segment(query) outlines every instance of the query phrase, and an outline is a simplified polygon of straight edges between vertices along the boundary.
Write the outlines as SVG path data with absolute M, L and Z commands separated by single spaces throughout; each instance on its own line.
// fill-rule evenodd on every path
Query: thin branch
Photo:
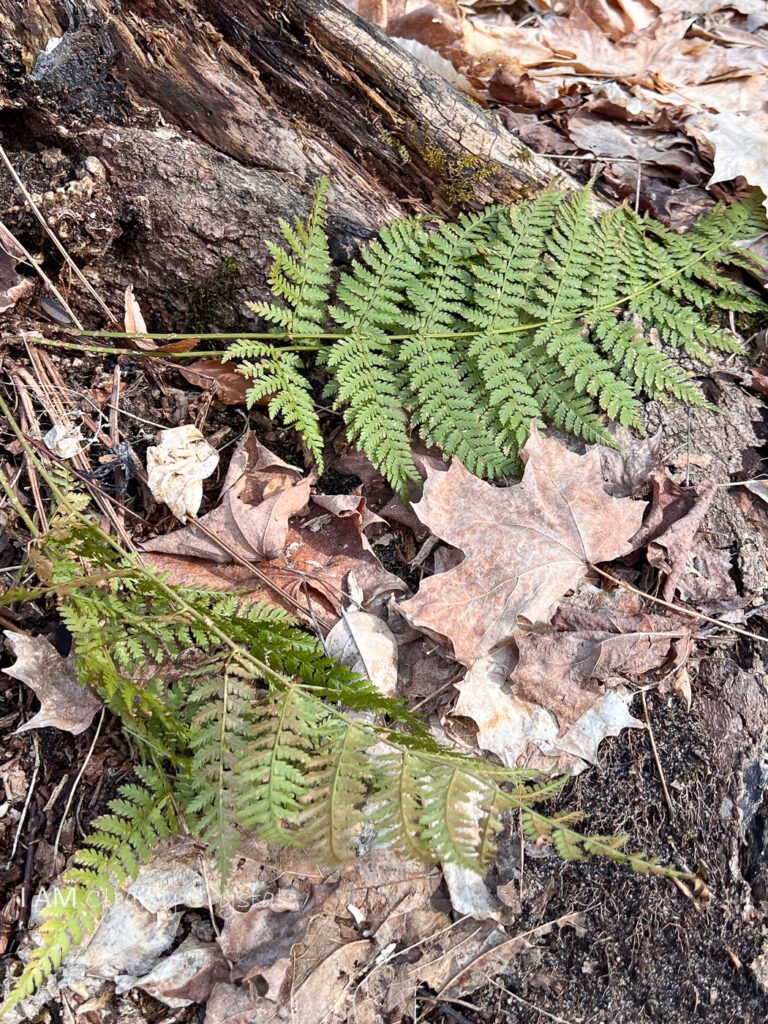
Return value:
M 731 623 L 697 612 L 684 606 L 663 600 L 637 588 L 590 563 L 590 568 L 606 579 L 623 588 L 652 602 L 694 619 L 707 622 L 739 635 L 764 643 L 768 643 L 768 638 L 737 627 Z
M 19 820 L 16 831 L 10 857 L 11 862 L 15 856 L 21 833 L 24 824 L 36 783 L 40 767 L 40 755 L 37 737 L 34 733 L 32 737 L 35 755 L 35 759 L 33 773 Z
M 662 787 L 666 803 L 670 814 L 670 818 L 674 820 L 676 815 L 674 805 L 667 785 L 665 775 L 661 763 L 649 715 L 645 690 L 641 690 L 641 695 L 645 719 L 650 743 L 657 771 Z
M 53 852 L 53 862 L 55 863 L 62 832 L 77 788 L 90 761 L 104 721 L 106 708 L 102 707 L 100 716 L 90 748 L 74 781 L 67 800 L 56 834 Z

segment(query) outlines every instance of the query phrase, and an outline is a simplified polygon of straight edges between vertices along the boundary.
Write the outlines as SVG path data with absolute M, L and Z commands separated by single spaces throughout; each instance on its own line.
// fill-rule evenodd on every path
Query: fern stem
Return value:
M 227 833 L 228 824 L 225 819 L 225 759 L 229 711 L 229 658 L 224 668 L 223 677 L 221 707 L 221 716 L 218 733 L 219 739 L 218 772 L 218 796 L 217 805 L 219 824 L 218 834 L 222 839 L 223 847 L 223 838 Z
M 722 250 L 723 244 L 721 240 L 708 248 L 697 253 L 696 257 L 634 290 L 604 303 L 570 313 L 567 317 L 536 321 L 496 330 L 498 336 L 508 336 L 531 332 L 544 327 L 552 327 L 573 322 L 580 318 L 611 310 L 631 302 L 644 295 L 655 291 L 661 286 L 683 275 Z M 329 341 L 334 342 L 352 337 L 353 332 L 320 333 L 300 332 L 238 332 L 198 334 L 194 332 L 178 333 L 150 333 L 95 331 L 76 331 L 81 336 L 98 338 L 153 339 L 170 341 L 197 338 L 201 340 L 263 340 L 271 342 L 305 340 Z M 166 353 L 142 350 L 129 354 L 148 358 L 194 358 L 204 354 L 209 355 L 225 356 L 228 352 L 186 353 Z M 474 338 L 478 332 L 474 331 L 425 333 L 423 337 L 437 340 Z M 417 336 L 417 332 L 386 335 L 389 342 L 410 340 Z M 326 346 L 310 345 L 300 348 L 292 346 L 285 349 L 291 351 L 313 351 Z M 105 352 L 115 354 L 127 354 L 123 351 L 104 347 Z M 73 347 L 82 351 L 82 346 L 59 343 L 59 347 Z
M 129 355 L 136 358 L 153 358 L 174 361 L 193 360 L 201 358 L 218 358 L 225 359 L 232 354 L 227 349 L 217 350 L 196 350 L 185 352 L 167 352 L 143 349 L 131 350 L 99 345 L 85 345 L 41 337 L 33 344 L 87 353 L 113 355 Z M 77 334 L 89 337 L 106 337 L 128 339 L 140 339 L 153 338 L 168 341 L 187 340 L 194 336 L 187 334 L 145 334 L 106 332 L 88 332 L 82 331 Z M 242 339 L 261 340 L 273 342 L 282 340 L 279 334 L 267 333 L 255 334 L 249 333 L 205 335 L 193 335 L 199 339 L 238 340 Z M 319 345 L 297 345 L 295 346 L 281 346 L 280 351 L 308 352 L 317 351 L 327 346 Z M 333 334 L 314 337 L 336 340 L 345 336 Z
M 584 843 L 588 844 L 590 853 L 621 864 L 631 864 L 636 869 L 663 877 L 700 881 L 694 873 L 673 868 L 648 859 L 645 855 L 626 853 L 619 849 L 605 837 L 585 835 L 557 822 L 556 818 L 551 818 L 526 808 L 525 814 L 532 820 L 540 824 L 545 835 L 555 823 L 564 837 L 576 847 L 583 850 Z M 583 854 L 577 859 L 585 859 Z
M 9 590 L 0 596 L 0 607 L 38 599 L 54 594 L 60 597 L 69 595 L 74 591 L 82 587 L 95 585 L 115 579 L 135 577 L 135 572 L 131 569 L 124 569 L 98 573 L 76 578 L 63 583 L 38 588 Z
M 156 574 L 137 559 L 133 563 L 136 572 L 159 588 L 194 620 L 206 626 L 224 645 L 239 654 L 259 676 L 273 679 L 284 686 L 292 686 L 291 681 L 233 641 L 209 616 L 197 610 L 190 604 L 172 587 L 167 584 Z M 0 394 L 0 411 L 4 414 L 26 453 L 63 507 L 67 508 L 72 518 L 83 525 L 94 528 L 102 540 L 110 546 L 120 557 L 125 557 L 126 553 L 116 540 L 92 522 L 90 518 L 75 508 L 26 439 L 3 397 Z

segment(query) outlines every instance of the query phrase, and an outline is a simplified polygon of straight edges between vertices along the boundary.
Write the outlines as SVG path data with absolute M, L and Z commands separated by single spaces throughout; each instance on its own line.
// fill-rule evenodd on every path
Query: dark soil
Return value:
M 635 875 L 620 867 L 601 863 L 564 863 L 551 853 L 526 849 L 522 887 L 522 912 L 513 929 L 519 933 L 576 910 L 585 911 L 587 925 L 582 935 L 569 928 L 553 932 L 542 944 L 512 961 L 509 970 L 459 1005 L 438 1007 L 426 1018 L 432 1022 L 484 1024 L 542 1024 L 549 1019 L 574 1024 L 755 1024 L 768 1020 L 768 999 L 748 967 L 765 949 L 765 853 L 760 812 L 746 825 L 744 841 L 739 840 L 728 793 L 734 776 L 720 769 L 729 736 L 714 728 L 713 707 L 728 709 L 745 729 L 732 688 L 723 692 L 722 681 L 734 676 L 734 648 L 713 652 L 713 661 L 704 665 L 689 714 L 676 699 L 650 698 L 648 709 L 661 763 L 673 803 L 674 817 L 667 807 L 648 737 L 638 730 L 603 743 L 600 766 L 571 782 L 558 804 L 585 812 L 589 831 L 631 834 L 633 846 L 700 873 L 711 890 L 711 901 L 704 907 L 687 898 L 670 881 Z M 502 880 L 519 877 L 519 846 L 510 843 L 506 862 L 501 862 Z M 638 698 L 632 712 L 642 719 L 643 707 Z

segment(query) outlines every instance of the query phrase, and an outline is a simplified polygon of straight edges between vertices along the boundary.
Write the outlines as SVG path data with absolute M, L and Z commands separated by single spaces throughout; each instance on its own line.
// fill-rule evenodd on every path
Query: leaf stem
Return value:
M 570 313 L 564 317 L 530 322 L 500 329 L 493 332 L 496 336 L 502 337 L 531 332 L 544 327 L 552 327 L 622 306 L 642 296 L 679 277 L 721 251 L 727 243 L 721 238 L 715 244 L 699 252 L 690 260 L 634 290 L 623 295 L 615 296 L 598 305 Z M 123 339 L 151 339 L 171 341 L 195 338 L 202 340 L 257 340 L 277 342 L 284 341 L 309 340 L 334 342 L 349 337 L 351 332 L 312 333 L 306 332 L 249 332 L 199 333 L 190 331 L 185 333 L 144 333 L 94 330 L 81 330 L 75 331 L 71 328 L 57 328 L 68 333 L 75 333 L 85 337 Z M 437 340 L 460 339 L 476 337 L 479 332 L 475 330 L 459 332 L 452 331 L 429 333 L 418 336 Z M 147 350 L 130 354 L 161 358 L 192 358 L 196 353 L 164 353 Z M 386 335 L 390 342 L 410 340 L 418 335 L 415 331 L 407 333 Z M 319 345 L 310 345 L 302 348 L 286 347 L 288 351 L 312 351 L 325 346 Z M 119 351 L 106 348 L 107 352 Z

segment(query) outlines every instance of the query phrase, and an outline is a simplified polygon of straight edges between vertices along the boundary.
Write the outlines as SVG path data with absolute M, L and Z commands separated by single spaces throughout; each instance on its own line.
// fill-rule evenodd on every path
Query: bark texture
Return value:
M 51 224 L 99 291 L 119 311 L 121 290 L 132 282 L 151 329 L 246 327 L 243 302 L 260 294 L 267 264 L 264 240 L 276 237 L 278 218 L 305 213 L 313 180 L 325 172 L 333 177 L 331 230 L 336 259 L 345 260 L 383 222 L 403 212 L 455 213 L 458 206 L 521 197 L 561 176 L 548 162 L 533 155 L 489 115 L 334 0 L 186 0 L 132 0 L 121 5 L 95 0 L 73 7 L 57 0 L 0 0 L 0 126 L 4 145 Z M 7 179 L 0 188 L 10 227 L 39 248 L 42 234 Z

